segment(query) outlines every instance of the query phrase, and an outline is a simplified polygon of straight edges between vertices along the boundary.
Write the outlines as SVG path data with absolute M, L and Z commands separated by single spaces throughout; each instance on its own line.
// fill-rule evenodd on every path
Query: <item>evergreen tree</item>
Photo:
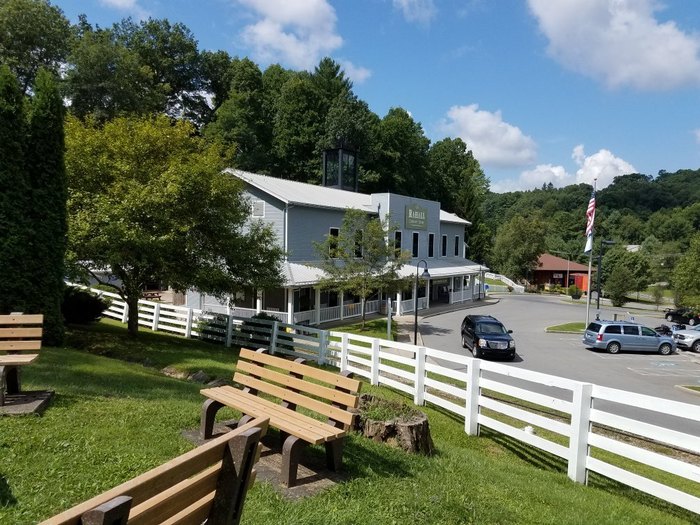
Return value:
M 44 342 L 55 346 L 63 341 L 63 321 L 60 309 L 64 290 L 64 260 L 66 248 L 66 205 L 67 195 L 64 159 L 63 104 L 55 77 L 45 69 L 40 69 L 36 77 L 28 127 L 26 165 L 31 197 L 31 207 L 28 214 L 31 223 L 32 257 L 26 261 L 26 270 L 30 273 L 32 285 L 27 295 L 30 310 L 44 313 Z
M 19 83 L 8 67 L 4 64 L 0 69 L 0 313 L 6 314 L 15 311 L 24 311 L 27 306 L 24 294 L 31 284 L 25 271 L 25 265 L 32 255 L 28 240 L 29 225 L 26 216 L 29 206 L 29 189 L 24 169 L 24 149 L 25 123 L 23 109 L 23 96 Z

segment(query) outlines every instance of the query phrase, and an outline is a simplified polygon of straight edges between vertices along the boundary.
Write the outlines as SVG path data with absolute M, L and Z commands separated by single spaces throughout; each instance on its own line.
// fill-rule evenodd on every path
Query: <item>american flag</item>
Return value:
M 593 191 L 587 208 L 586 215 L 587 222 L 586 225 L 585 236 L 588 237 L 592 235 L 593 231 L 594 222 L 595 216 L 595 191 Z

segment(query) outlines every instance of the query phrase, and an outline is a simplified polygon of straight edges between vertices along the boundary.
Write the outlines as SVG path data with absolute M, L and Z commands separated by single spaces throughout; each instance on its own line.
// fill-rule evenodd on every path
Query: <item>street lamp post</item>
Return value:
M 425 264 L 425 268 L 421 277 L 425 279 L 429 279 L 430 275 L 428 271 L 428 263 L 424 260 L 420 260 L 416 266 L 415 288 L 414 299 L 414 345 L 417 345 L 418 319 L 418 293 L 419 271 L 421 263 Z
M 601 280 L 601 273 L 602 257 L 604 252 L 605 246 L 609 246 L 615 244 L 615 241 L 611 240 L 601 240 L 601 246 L 598 257 L 597 282 L 597 286 L 596 309 L 600 311 Z

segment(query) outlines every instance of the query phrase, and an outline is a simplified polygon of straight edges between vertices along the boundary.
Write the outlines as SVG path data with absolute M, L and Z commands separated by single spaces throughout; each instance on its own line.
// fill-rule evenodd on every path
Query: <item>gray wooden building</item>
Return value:
M 194 308 L 248 317 L 263 312 L 276 316 L 285 322 L 319 324 L 361 315 L 361 304 L 358 298 L 322 289 L 317 285 L 322 273 L 313 243 L 322 241 L 340 230 L 346 208 L 354 208 L 383 219 L 388 216 L 393 224 L 399 225 L 394 241 L 413 256 L 401 271 L 406 277 L 415 275 L 417 262 L 426 260 L 431 278 L 420 281 L 418 289 L 413 286 L 388 298 L 377 293 L 364 304 L 366 313 L 384 311 L 387 299 L 392 299 L 392 311 L 398 315 L 413 311 L 416 301 L 418 309 L 426 309 L 438 304 L 467 302 L 483 295 L 483 273 L 488 269 L 466 258 L 465 228 L 471 223 L 464 219 L 440 209 L 440 203 L 391 193 L 364 194 L 339 188 L 347 186 L 338 183 L 335 187 L 313 185 L 235 170 L 227 170 L 232 175 L 243 181 L 250 204 L 251 218 L 270 225 L 286 255 L 283 265 L 284 287 L 276 289 L 250 290 L 224 301 L 191 290 L 187 295 L 187 305 Z

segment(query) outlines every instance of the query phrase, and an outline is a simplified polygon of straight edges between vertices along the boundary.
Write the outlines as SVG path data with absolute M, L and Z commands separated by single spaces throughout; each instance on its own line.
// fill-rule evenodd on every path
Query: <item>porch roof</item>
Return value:
M 318 283 L 324 274 L 324 271 L 310 263 L 290 262 L 288 261 L 283 264 L 283 275 L 286 287 L 311 286 Z M 464 275 L 477 274 L 483 271 L 488 271 L 488 268 L 484 266 L 467 259 L 456 261 L 442 260 L 428 260 L 428 268 L 431 278 L 437 278 Z M 403 266 L 399 273 L 403 277 L 407 277 L 414 276 L 416 272 L 416 263 L 411 263 Z M 421 273 L 423 267 L 421 264 Z

